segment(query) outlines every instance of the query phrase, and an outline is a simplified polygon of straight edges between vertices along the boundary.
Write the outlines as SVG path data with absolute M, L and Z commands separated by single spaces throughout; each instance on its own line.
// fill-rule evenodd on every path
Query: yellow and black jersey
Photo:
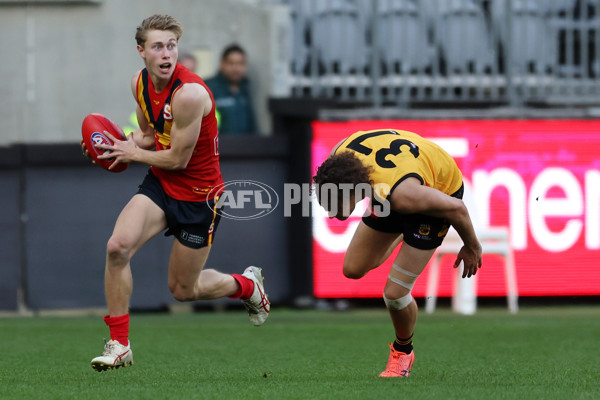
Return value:
M 462 185 L 462 174 L 452 157 L 438 145 L 412 132 L 391 129 L 386 130 L 360 131 L 353 134 L 344 140 L 335 151 L 336 154 L 347 151 L 351 151 L 367 166 L 372 168 L 370 176 L 375 190 L 375 194 L 382 199 L 386 199 L 398 184 L 409 177 L 414 177 L 420 180 L 423 185 L 437 189 L 446 194 L 451 195 L 460 189 Z

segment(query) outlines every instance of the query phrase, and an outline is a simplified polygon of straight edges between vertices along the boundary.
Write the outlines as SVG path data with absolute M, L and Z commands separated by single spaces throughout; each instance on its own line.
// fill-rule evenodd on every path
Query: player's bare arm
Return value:
M 390 197 L 391 207 L 394 211 L 413 214 L 418 213 L 446 219 L 451 223 L 465 244 L 458 254 L 455 264 L 456 268 L 462 260 L 464 264 L 463 277 L 469 277 L 475 274 L 481 266 L 482 249 L 479 241 L 476 236 L 467 208 L 461 200 L 447 195 L 435 189 L 425 186 L 416 178 L 408 178 L 402 182 L 395 188 Z
M 207 115 L 212 107 L 212 102 L 208 93 L 200 84 L 184 84 L 175 95 L 172 102 L 173 118 L 173 125 L 171 129 L 171 144 L 169 149 L 157 152 L 142 148 L 133 140 L 122 142 L 117 142 L 112 146 L 104 147 L 113 152 L 106 157 L 116 157 L 115 163 L 136 161 L 160 168 L 172 170 L 178 170 L 186 168 L 192 154 L 199 135 L 203 116 Z

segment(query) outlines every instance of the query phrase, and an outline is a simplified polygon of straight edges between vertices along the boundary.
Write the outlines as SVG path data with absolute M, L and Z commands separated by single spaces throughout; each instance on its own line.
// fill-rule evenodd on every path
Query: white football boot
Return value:
M 121 366 L 126 367 L 133 364 L 133 357 L 129 342 L 127 346 L 124 346 L 115 340 L 111 340 L 105 343 L 104 351 L 101 356 L 95 358 L 90 362 L 93 369 L 99 372 L 109 369 L 119 369 Z
M 269 315 L 270 309 L 270 303 L 264 290 L 263 281 L 264 279 L 261 272 L 261 268 L 250 266 L 244 270 L 243 276 L 254 281 L 254 290 L 251 297 L 242 301 L 250 317 L 251 322 L 256 326 L 260 326 L 265 322 Z

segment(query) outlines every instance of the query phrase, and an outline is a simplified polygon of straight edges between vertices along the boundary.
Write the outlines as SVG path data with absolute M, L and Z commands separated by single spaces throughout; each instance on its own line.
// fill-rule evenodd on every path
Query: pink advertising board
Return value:
M 515 259 L 517 285 L 520 296 L 547 296 L 600 295 L 600 121 L 586 120 L 382 120 L 373 121 L 362 120 L 345 122 L 313 122 L 312 162 L 313 172 L 327 156 L 332 147 L 343 138 L 357 131 L 379 129 L 398 129 L 411 131 L 437 142 L 454 157 L 470 190 L 474 224 L 479 228 L 504 227 L 508 230 Z M 359 210 L 349 220 L 342 222 L 330 219 L 317 207 L 313 207 L 313 227 L 314 295 L 321 298 L 350 297 L 380 297 L 394 255 L 383 265 L 359 280 L 349 280 L 342 275 L 342 266 L 345 250 L 361 216 Z M 506 292 L 502 257 L 485 254 L 477 282 L 477 295 L 482 296 L 505 296 Z M 451 296 L 455 277 L 452 266 L 455 256 L 447 256 L 442 259 L 438 296 Z M 413 296 L 424 296 L 429 269 L 427 267 L 413 288 Z

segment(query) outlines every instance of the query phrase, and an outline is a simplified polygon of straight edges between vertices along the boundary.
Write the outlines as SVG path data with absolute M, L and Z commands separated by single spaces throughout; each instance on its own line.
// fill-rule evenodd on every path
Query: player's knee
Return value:
M 412 300 L 412 297 L 409 298 L 411 292 L 417 278 L 420 275 L 403 268 L 395 263 L 394 263 L 390 272 L 387 283 L 384 289 L 384 298 L 391 299 L 397 299 L 404 298 L 408 300 Z
M 371 268 L 367 269 L 360 265 L 345 260 L 343 266 L 343 272 L 344 276 L 350 279 L 359 279 L 366 275 L 366 274 Z
M 394 299 L 399 298 L 411 293 L 411 290 L 408 289 L 400 286 L 389 284 L 387 284 L 384 289 L 384 296 L 390 299 Z
M 343 271 L 343 273 L 346 278 L 353 279 L 358 279 L 362 278 L 365 274 L 360 271 L 357 270 L 344 268 Z
M 402 296 L 398 297 L 394 297 L 391 293 L 386 293 L 385 289 L 384 291 L 383 298 L 387 308 L 393 311 L 397 311 L 405 309 L 411 305 L 414 300 L 410 292 Z M 391 296 L 393 297 L 388 297 L 388 294 Z
M 109 240 L 107 244 L 107 257 L 111 265 L 118 265 L 129 262 L 129 258 L 130 250 L 125 241 L 124 241 L 118 237 L 112 236 Z
M 188 302 L 196 300 L 193 296 L 189 294 L 190 293 L 176 291 L 176 292 L 173 293 L 173 298 L 179 302 Z
M 390 274 L 388 277 L 388 282 L 384 289 L 383 298 L 387 308 L 392 311 L 397 311 L 405 309 L 411 305 L 414 300 L 411 293 L 414 282 L 409 283 L 399 280 Z M 400 270 L 395 265 L 393 269 Z M 407 278 L 408 276 L 403 277 Z
M 187 302 L 191 301 L 196 300 L 194 293 L 192 289 L 185 286 L 178 284 L 173 284 L 169 286 L 171 292 L 174 299 L 180 302 Z

